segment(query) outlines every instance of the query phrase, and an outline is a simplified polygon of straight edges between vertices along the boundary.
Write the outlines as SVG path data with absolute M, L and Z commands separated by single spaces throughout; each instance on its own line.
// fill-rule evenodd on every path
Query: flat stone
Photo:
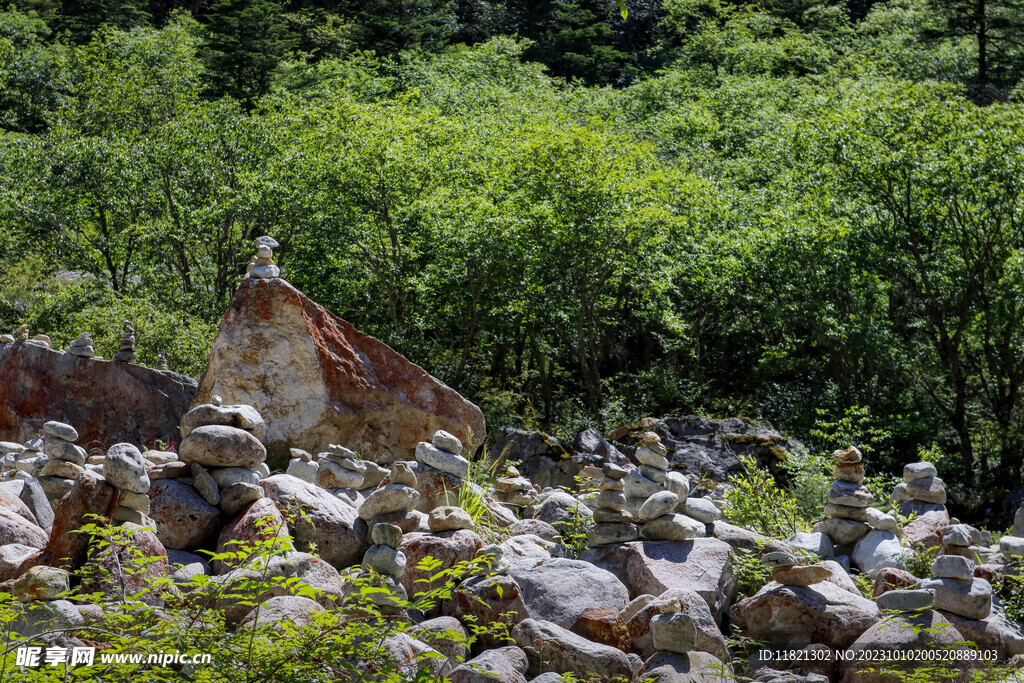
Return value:
M 661 486 L 656 482 L 634 471 L 630 471 L 624 479 L 624 491 L 627 498 L 637 498 L 645 500 L 656 493 L 663 490 Z
M 797 566 L 801 563 L 796 555 L 790 552 L 784 551 L 774 551 L 764 554 L 761 558 L 762 562 L 766 567 L 773 568 L 781 568 Z
M 189 411 L 182 417 L 180 430 L 182 438 L 186 438 L 194 429 L 204 426 L 227 426 L 242 429 L 259 438 L 265 432 L 265 422 L 261 415 L 252 405 L 215 405 L 208 403 L 199 405 Z
M 867 524 L 860 522 L 838 518 L 828 518 L 818 522 L 812 527 L 812 531 L 824 533 L 830 537 L 834 545 L 843 546 L 851 545 L 868 533 L 872 529 Z
M 827 517 L 839 518 L 844 519 L 867 523 L 869 519 L 867 508 L 846 506 L 847 505 L 838 505 L 831 503 L 826 503 L 823 510 L 823 514 Z
M 620 523 L 599 523 L 587 530 L 587 544 L 593 547 L 624 543 L 640 539 L 639 528 L 634 524 L 626 522 Z
M 328 460 L 323 460 L 320 464 L 317 474 L 317 483 L 324 488 L 344 488 L 357 490 L 363 487 L 364 479 L 361 473 L 343 467 L 335 462 Z
M 73 480 L 84 471 L 82 467 L 73 463 L 62 460 L 50 459 L 43 466 L 40 471 L 40 476 L 57 477 L 61 477 Z
M 434 509 L 429 513 L 428 520 L 428 524 L 430 531 L 435 533 L 463 529 L 473 529 L 475 526 L 473 520 L 467 511 L 459 507 L 453 506 L 441 506 Z
M 420 497 L 419 492 L 411 487 L 398 484 L 389 484 L 372 492 L 364 501 L 359 510 L 359 517 L 367 521 L 379 516 L 395 512 L 408 512 L 414 509 Z
M 714 523 L 722 518 L 722 513 L 714 503 L 708 498 L 687 498 L 683 506 L 683 510 L 684 514 L 700 522 L 707 524 Z
M 637 520 L 626 511 L 617 511 L 605 508 L 597 507 L 593 513 L 593 520 L 596 524 L 607 523 L 615 524 L 622 523 L 631 523 Z
M 642 522 L 648 521 L 665 515 L 673 511 L 679 502 L 678 495 L 668 491 L 661 491 L 649 497 L 641 506 L 638 513 L 638 520 Z
M 828 501 L 833 504 L 861 508 L 869 507 L 874 501 L 873 496 L 867 488 L 840 481 L 835 481 L 828 490 Z
M 196 427 L 181 443 L 178 454 L 181 460 L 190 464 L 196 463 L 205 467 L 240 467 L 252 469 L 266 460 L 266 448 L 257 438 L 247 431 L 234 427 L 218 425 Z
M 103 465 L 103 474 L 105 479 L 116 488 L 134 493 L 145 494 L 150 490 L 150 482 L 141 453 L 134 445 L 126 443 L 119 443 L 108 449 Z
M 832 458 L 838 463 L 845 463 L 849 464 L 860 463 L 862 459 L 862 456 L 859 450 L 855 446 L 850 446 L 845 449 L 837 450 L 832 453 Z
M 941 505 L 946 503 L 947 497 L 943 481 L 938 477 L 927 477 L 907 482 L 906 487 L 907 494 L 912 500 Z
M 857 485 L 861 484 L 865 477 L 865 471 L 863 466 L 858 463 L 840 463 L 835 466 L 832 473 L 833 477 L 837 480 Z
M 216 468 L 209 471 L 218 486 L 225 488 L 237 483 L 246 483 L 258 486 L 259 482 L 261 478 L 259 473 L 253 470 L 239 467 L 230 467 L 226 468 Z
M 671 513 L 645 522 L 641 528 L 641 534 L 643 538 L 652 541 L 683 541 L 704 536 L 705 530 L 704 524 L 685 515 L 677 513 Z
M 626 496 L 622 491 L 612 490 L 602 490 L 593 500 L 593 504 L 600 508 L 616 512 L 621 512 L 626 509 L 627 501 Z
M 602 473 L 607 477 L 616 480 L 621 480 L 625 478 L 628 473 L 626 469 L 612 463 L 606 463 L 602 465 Z
M 935 591 L 930 589 L 899 589 L 887 591 L 876 598 L 876 603 L 879 609 L 900 612 L 916 612 L 932 608 L 935 600 Z
M 636 449 L 635 456 L 641 464 L 662 471 L 668 470 L 669 466 L 668 460 L 662 455 L 645 446 L 642 446 Z
M 804 565 L 806 566 L 775 567 L 772 571 L 772 580 L 785 586 L 804 587 L 823 582 L 831 578 L 832 574 L 829 569 L 820 565 Z
M 933 463 L 925 462 L 919 462 L 905 465 L 903 472 L 903 477 L 905 482 L 911 482 L 919 479 L 932 478 L 937 476 L 937 471 Z
M 433 444 L 425 442 L 418 442 L 416 448 L 416 459 L 424 464 L 463 480 L 469 476 L 469 461 L 459 455 L 443 451 L 437 448 Z
M 443 430 L 438 430 L 431 438 L 432 445 L 441 450 L 460 456 L 462 455 L 463 445 L 460 439 L 448 432 Z
M 77 430 L 70 425 L 61 422 L 53 421 L 48 421 L 43 424 L 43 431 L 47 434 L 51 435 L 65 441 L 72 442 L 77 441 L 79 437 Z
M 966 548 L 971 546 L 973 541 L 973 535 L 969 526 L 962 524 L 952 524 L 943 528 L 941 534 L 943 545 L 949 547 L 959 547 Z
M 935 593 L 934 608 L 948 612 L 971 619 L 984 619 L 990 614 L 992 603 L 992 589 L 991 584 L 983 579 L 962 580 L 950 578 L 933 578 L 923 580 L 918 583 L 917 588 L 925 590 L 933 589 Z
M 299 458 L 295 458 L 290 461 L 285 473 L 308 482 L 316 484 L 318 479 L 318 471 L 321 463 L 314 461 L 309 461 Z
M 186 463 L 179 461 L 164 464 L 156 467 L 149 472 L 149 476 L 151 480 L 170 479 L 175 479 L 189 476 L 190 472 L 190 468 Z
M 973 578 L 975 565 L 970 559 L 963 557 L 952 555 L 939 555 L 932 563 L 931 570 L 933 577 L 965 580 L 969 580 Z

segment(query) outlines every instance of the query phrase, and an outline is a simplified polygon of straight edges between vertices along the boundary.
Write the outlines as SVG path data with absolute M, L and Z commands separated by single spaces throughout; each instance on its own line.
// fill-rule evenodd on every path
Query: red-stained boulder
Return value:
M 903 530 L 906 542 L 913 547 L 938 548 L 942 542 L 941 530 L 950 523 L 950 517 L 946 511 L 935 510 L 923 513 L 905 525 Z
M 163 606 L 166 587 L 159 585 L 158 578 L 168 576 L 168 564 L 166 550 L 154 532 L 132 523 L 127 523 L 120 526 L 112 537 L 110 545 L 104 548 L 89 560 L 101 571 L 97 572 L 90 571 L 83 579 L 83 593 L 101 592 L 115 601 L 130 600 L 139 600 L 152 606 Z
M 412 459 L 417 441 L 429 441 L 435 430 L 444 429 L 459 437 L 471 449 L 482 442 L 486 429 L 480 409 L 383 343 L 363 333 L 315 303 L 283 279 L 246 279 L 242 282 L 222 320 L 195 402 L 207 402 L 213 393 L 222 396 L 225 403 L 253 405 L 266 421 L 267 430 L 262 439 L 275 462 L 287 457 L 290 446 L 315 452 L 330 443 L 338 443 L 385 464 L 396 459 Z
M 0 343 L 0 387 L 0 440 L 23 442 L 36 435 L 43 422 L 56 419 L 74 426 L 79 435 L 78 444 L 85 445 L 97 442 L 105 447 L 120 442 L 151 444 L 158 440 L 178 441 L 178 424 L 196 394 L 197 386 L 195 380 L 173 372 L 163 372 L 133 364 L 81 358 L 34 346 L 15 343 Z
M 444 570 L 451 569 L 461 562 L 468 562 L 474 559 L 478 550 L 485 545 L 477 534 L 469 530 L 444 531 L 438 534 L 414 533 L 405 535 L 399 548 L 407 557 L 407 567 L 401 581 L 411 599 L 416 593 L 424 593 L 443 585 L 448 579 L 453 579 L 457 582 L 464 577 L 458 576 L 442 576 L 430 582 L 429 578 Z M 417 565 L 428 556 L 441 563 L 428 570 L 417 569 Z
M 219 534 L 216 553 L 243 551 L 242 545 L 252 544 L 257 541 L 266 542 L 273 542 L 275 538 L 281 538 L 288 535 L 288 528 L 283 516 L 272 499 L 261 497 L 226 525 Z M 246 558 L 240 558 L 240 562 L 228 562 L 217 560 L 212 563 L 216 574 L 222 574 L 232 567 L 244 562 Z M 273 544 L 275 551 L 286 547 L 282 540 Z
M 585 611 L 575 619 L 569 630 L 591 641 L 611 646 L 628 653 L 631 649 L 631 639 L 625 623 L 616 611 L 603 607 L 593 607 Z
M 694 649 L 712 654 L 721 661 L 728 661 L 729 656 L 726 641 L 715 621 L 705 601 L 693 591 L 682 589 L 670 589 L 639 609 L 626 623 L 633 651 L 645 659 L 654 655 L 656 651 L 650 631 L 650 620 L 660 612 L 662 607 L 674 599 L 679 599 L 681 612 L 690 616 L 693 620 L 696 628 L 697 636 Z
M 876 576 L 873 587 L 873 596 L 876 598 L 888 591 L 892 590 L 912 588 L 917 583 L 919 579 L 909 572 L 902 569 L 888 567 L 880 570 Z
M 116 490 L 101 477 L 86 470 L 79 475 L 69 493 L 59 500 L 54 507 L 55 518 L 49 540 L 40 554 L 29 558 L 23 566 L 23 570 L 36 565 L 58 566 L 73 569 L 80 567 L 86 558 L 90 537 L 82 533 L 71 533 L 87 524 L 97 521 L 85 518 L 89 515 L 96 515 L 102 519 L 109 519 L 113 509 Z

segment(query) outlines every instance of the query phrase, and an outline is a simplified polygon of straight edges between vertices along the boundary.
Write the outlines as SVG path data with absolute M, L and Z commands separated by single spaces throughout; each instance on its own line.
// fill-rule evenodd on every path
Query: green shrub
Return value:
M 740 456 L 745 468 L 744 473 L 730 478 L 733 486 L 725 495 L 726 503 L 726 514 L 733 523 L 743 526 L 749 526 L 759 533 L 768 536 L 785 538 L 795 533 L 808 530 L 810 526 L 808 522 L 802 515 L 796 500 L 778 487 L 772 474 L 767 470 L 758 466 L 756 459 L 752 456 Z

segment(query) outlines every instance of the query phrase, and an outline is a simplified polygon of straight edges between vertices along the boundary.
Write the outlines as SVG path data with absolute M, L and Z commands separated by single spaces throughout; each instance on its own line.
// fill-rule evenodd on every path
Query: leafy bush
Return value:
M 746 455 L 740 456 L 745 469 L 743 474 L 731 478 L 732 488 L 725 493 L 726 505 L 726 514 L 733 523 L 743 526 L 749 526 L 759 533 L 774 537 L 787 537 L 795 533 L 808 530 L 810 525 L 802 515 L 797 501 L 777 486 L 774 478 L 769 471 L 758 466 L 756 458 Z

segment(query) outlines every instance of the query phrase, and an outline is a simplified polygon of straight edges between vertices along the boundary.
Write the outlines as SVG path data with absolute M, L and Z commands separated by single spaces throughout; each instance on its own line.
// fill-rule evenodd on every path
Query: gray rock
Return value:
M 182 438 L 188 437 L 191 432 L 200 427 L 207 426 L 225 426 L 243 429 L 258 438 L 264 433 L 265 423 L 258 411 L 254 407 L 247 405 L 224 405 L 202 404 L 192 409 L 182 417 L 180 430 Z
M 18 543 L 9 543 L 4 545 L 0 546 L 0 581 L 5 581 L 16 578 L 20 575 L 22 564 L 32 555 L 38 552 L 38 549 Z
M 940 555 L 933 561 L 931 569 L 933 577 L 966 580 L 971 580 L 974 576 L 974 564 L 969 558 L 952 555 Z
M 39 565 L 30 568 L 12 584 L 11 593 L 14 598 L 23 602 L 34 600 L 50 600 L 58 598 L 61 594 L 66 593 L 70 590 L 69 574 L 66 570 L 49 566 Z
M 364 479 L 362 475 L 358 472 L 348 469 L 337 463 L 329 460 L 322 460 L 317 473 L 317 483 L 324 488 L 344 488 L 357 490 L 363 487 Z
M 434 509 L 429 513 L 428 520 L 428 526 L 431 532 L 435 533 L 463 529 L 473 529 L 475 525 L 469 513 L 460 507 L 452 506 L 441 506 Z
M 579 678 L 588 679 L 594 677 L 610 679 L 618 676 L 631 681 L 633 674 L 629 660 L 624 653 L 613 647 L 592 642 L 556 624 L 547 621 L 530 618 L 519 623 L 511 634 L 518 646 L 534 654 L 536 663 L 531 662 L 530 674 L 541 673 L 541 662 L 544 669 L 574 674 Z
M 238 467 L 253 469 L 266 460 L 266 447 L 250 432 L 234 427 L 218 425 L 208 425 L 195 428 L 180 444 L 179 456 L 182 461 L 191 464 L 195 463 L 207 467 Z
M 634 471 L 630 471 L 623 480 L 625 484 L 624 489 L 625 495 L 630 498 L 637 498 L 645 500 L 656 493 L 662 490 L 662 487 L 656 482 Z
M 990 614 L 992 603 L 992 588 L 988 581 L 978 578 L 967 580 L 947 578 L 934 578 L 923 580 L 917 584 L 917 589 L 933 590 L 935 594 L 934 608 L 945 611 L 971 619 L 984 619 Z
M 24 637 L 36 636 L 49 631 L 71 628 L 84 625 L 84 619 L 78 609 L 70 602 L 66 600 L 54 600 L 52 601 L 33 601 L 17 608 L 17 613 L 10 625 L 10 630 Z
M 690 517 L 706 524 L 711 524 L 721 519 L 722 513 L 709 498 L 688 498 L 683 506 L 683 513 Z
M 217 468 L 209 471 L 218 486 L 225 488 L 237 483 L 245 483 L 259 486 L 258 485 L 261 478 L 259 473 L 253 470 L 239 467 L 230 467 L 226 468 Z
M 873 502 L 873 496 L 867 488 L 842 481 L 835 481 L 828 490 L 828 502 L 839 505 L 845 505 L 850 507 L 863 508 L 869 507 Z
M 763 564 L 767 567 L 771 568 L 796 566 L 801 563 L 795 554 L 787 551 L 774 551 L 765 554 L 761 558 Z
M 418 442 L 415 454 L 417 460 L 428 466 L 461 479 L 466 479 L 469 474 L 469 461 L 459 455 L 443 451 L 437 448 L 432 444 L 425 442 Z
M 690 491 L 689 480 L 682 473 L 671 471 L 664 474 L 664 479 L 661 483 L 667 490 L 676 494 L 679 498 L 681 503 L 686 501 Z
M 368 521 L 376 517 L 395 512 L 409 512 L 415 508 L 420 495 L 417 490 L 409 486 L 398 484 L 389 484 L 372 492 L 364 501 L 359 510 L 359 518 Z
M 648 447 L 642 446 L 636 449 L 635 456 L 641 464 L 662 471 L 668 470 L 669 466 L 669 462 L 664 456 L 657 453 Z
M 317 476 L 320 465 L 317 461 L 306 461 L 302 459 L 296 458 L 290 461 L 285 473 L 311 483 L 317 483 Z
M 628 522 L 618 523 L 599 523 L 587 530 L 587 542 L 589 546 L 596 547 L 630 542 L 640 539 L 640 530 L 636 525 Z
M 894 516 L 885 513 L 873 507 L 865 508 L 867 524 L 880 531 L 897 532 L 899 528 L 898 522 Z
M 871 529 L 867 524 L 860 522 L 838 518 L 827 518 L 816 523 L 812 528 L 812 532 L 826 533 L 831 539 L 834 545 L 843 546 L 851 545 L 867 534 Z
M 413 463 L 406 461 L 396 461 L 390 465 L 390 484 L 399 484 L 414 487 L 418 485 L 417 477 L 413 468 Z
M 872 530 L 855 544 L 851 559 L 862 571 L 872 578 L 883 568 L 906 569 L 903 557 L 904 551 L 898 538 L 890 531 Z
M 69 462 L 81 466 L 85 464 L 87 457 L 86 451 L 82 448 L 70 442 L 62 440 L 57 438 L 49 437 L 46 441 L 44 448 L 46 455 L 53 459 Z
M 1024 538 L 1013 536 L 1002 536 L 999 542 L 999 548 L 1005 558 L 1009 559 L 1015 557 L 1019 557 L 1024 556 Z
M 964 548 L 972 546 L 973 536 L 970 526 L 962 524 L 951 524 L 942 529 L 942 541 L 945 546 L 950 547 L 960 547 Z
M 107 482 L 116 488 L 134 493 L 144 494 L 148 492 L 150 487 L 150 481 L 146 471 L 146 467 L 140 451 L 133 444 L 119 443 L 109 448 L 103 463 L 103 475 Z
M 831 538 L 826 534 L 819 532 L 799 532 L 786 539 L 786 543 L 794 548 L 808 551 L 819 555 L 823 557 L 829 557 L 833 555 L 833 544 Z
M 653 640 L 655 650 L 681 653 L 685 654 L 695 649 L 698 636 L 696 626 L 692 617 L 686 614 L 676 613 L 672 614 L 657 614 L 650 620 L 650 630 Z
M 907 482 L 906 489 L 907 493 L 912 500 L 941 505 L 945 505 L 947 498 L 943 481 L 938 477 L 927 477 Z
M 904 481 L 909 482 L 920 479 L 935 477 L 937 476 L 937 471 L 934 465 L 928 462 L 919 462 L 905 465 L 903 472 Z
M 676 494 L 669 491 L 660 491 L 651 496 L 641 505 L 638 515 L 638 519 L 642 522 L 655 519 L 673 511 L 679 502 L 679 498 Z
M 191 471 L 195 488 L 199 493 L 210 505 L 217 506 L 220 502 L 220 492 L 219 487 L 214 479 L 206 470 L 196 463 L 192 463 Z
M 43 431 L 48 434 L 68 442 L 73 442 L 78 440 L 79 436 L 77 430 L 70 425 L 61 422 L 53 421 L 48 421 L 43 424 Z
M 603 509 L 618 512 L 625 510 L 627 503 L 625 495 L 621 490 L 601 490 L 597 496 L 593 500 L 594 505 Z
M 528 669 L 528 661 L 527 654 L 521 648 L 512 645 L 483 651 L 479 656 L 453 669 L 449 677 L 452 683 L 526 683 L 527 679 L 524 675 Z
M 625 586 L 610 572 L 580 560 L 556 558 L 542 561 L 534 566 L 525 564 L 513 564 L 508 572 L 520 587 L 524 601 L 532 617 L 550 621 L 566 629 L 586 610 L 595 607 L 604 607 L 618 612 L 629 602 L 629 594 Z
M 365 571 L 374 570 L 381 574 L 401 579 L 405 572 L 407 563 L 406 556 L 395 548 L 385 545 L 374 545 L 369 548 L 364 555 L 361 568 Z
M 397 549 L 401 544 L 403 536 L 402 530 L 397 526 L 385 523 L 374 524 L 371 533 L 371 538 L 374 544 L 379 545 L 383 545 Z
M 447 431 L 439 430 L 434 433 L 431 441 L 433 446 L 442 451 L 445 451 L 460 456 L 462 455 L 463 443 L 456 437 Z
M 150 494 L 151 507 L 149 515 L 156 521 L 157 537 L 166 548 L 179 550 L 198 547 L 220 528 L 220 513 L 217 508 L 209 504 L 194 488 L 175 479 L 162 479 L 155 482 Z
M 117 504 L 133 509 L 138 510 L 148 515 L 150 511 L 151 504 L 148 495 L 131 493 L 126 491 L 121 493 Z
M 436 650 L 449 659 L 452 663 L 466 660 L 468 653 L 468 632 L 456 618 L 449 616 L 443 616 L 424 621 L 412 627 L 408 633 L 418 640 L 425 643 Z
M 653 541 L 682 541 L 703 536 L 705 531 L 704 524 L 685 515 L 675 513 L 671 513 L 644 523 L 641 528 L 641 535 L 646 539 Z
M 220 508 L 226 515 L 231 516 L 237 514 L 263 496 L 263 489 L 258 485 L 245 482 L 238 482 L 220 489 Z
M 910 589 L 888 590 L 876 598 L 876 603 L 879 609 L 900 612 L 915 612 L 933 608 L 935 597 L 935 590 Z

